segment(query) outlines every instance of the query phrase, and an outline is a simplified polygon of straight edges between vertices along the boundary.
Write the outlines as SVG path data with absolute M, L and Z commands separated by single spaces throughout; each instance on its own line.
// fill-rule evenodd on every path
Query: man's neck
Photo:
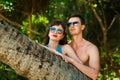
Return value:
M 73 46 L 77 46 L 82 45 L 82 44 L 84 40 L 82 36 L 80 35 L 76 35 L 72 37 L 71 45 Z

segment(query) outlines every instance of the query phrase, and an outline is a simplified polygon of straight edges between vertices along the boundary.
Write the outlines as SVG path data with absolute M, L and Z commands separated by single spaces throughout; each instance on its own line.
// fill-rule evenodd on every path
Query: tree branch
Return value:
M 16 22 L 14 22 L 10 20 L 4 16 L 0 13 L 0 18 L 1 18 L 12 25 L 19 27 L 17 28 L 21 28 L 24 27 Z M 28 28 L 26 29 L 29 31 L 30 31 L 35 34 L 40 36 L 44 36 L 43 35 L 39 33 Z
M 117 17 L 116 15 L 115 15 L 112 20 L 107 30 L 109 30 L 112 26 L 114 22 Z
M 102 19 L 100 17 L 97 13 L 96 10 L 92 5 L 91 1 L 88 1 L 91 7 L 91 9 L 93 12 L 99 23 L 102 30 L 105 31 L 106 29 L 103 23 L 102 24 Z M 81 0 L 86 4 L 87 4 L 87 1 L 85 0 Z
M 98 21 L 102 30 L 105 31 L 106 30 L 103 23 L 102 24 L 102 19 L 100 17 L 97 13 L 94 7 L 91 6 L 91 8 Z

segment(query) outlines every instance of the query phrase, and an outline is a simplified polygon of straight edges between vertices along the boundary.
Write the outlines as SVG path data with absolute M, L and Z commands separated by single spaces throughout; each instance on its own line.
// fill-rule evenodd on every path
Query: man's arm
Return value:
M 90 45 L 87 49 L 88 54 L 89 56 L 89 60 L 88 65 L 85 65 L 78 62 L 72 59 L 67 57 L 68 62 L 72 64 L 82 72 L 92 79 L 95 80 L 96 80 L 99 72 L 100 67 L 99 60 L 99 53 L 97 47 L 93 45 Z

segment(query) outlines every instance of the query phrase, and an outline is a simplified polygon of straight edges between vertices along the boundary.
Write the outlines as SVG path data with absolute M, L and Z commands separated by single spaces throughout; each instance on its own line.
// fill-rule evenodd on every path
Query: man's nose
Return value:
M 69 27 L 74 27 L 73 23 L 71 23 Z

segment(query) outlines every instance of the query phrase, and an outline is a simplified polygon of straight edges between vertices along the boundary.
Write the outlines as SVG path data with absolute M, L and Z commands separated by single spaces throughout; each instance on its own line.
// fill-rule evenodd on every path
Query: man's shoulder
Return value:
M 96 47 L 96 45 L 91 42 L 87 40 L 86 41 L 86 45 L 89 47 Z
M 98 49 L 96 45 L 91 42 L 86 40 L 87 42 L 86 43 L 87 47 L 87 51 L 98 51 Z
M 66 49 L 70 47 L 70 45 L 69 44 L 65 44 L 60 46 L 62 47 L 60 48 Z

